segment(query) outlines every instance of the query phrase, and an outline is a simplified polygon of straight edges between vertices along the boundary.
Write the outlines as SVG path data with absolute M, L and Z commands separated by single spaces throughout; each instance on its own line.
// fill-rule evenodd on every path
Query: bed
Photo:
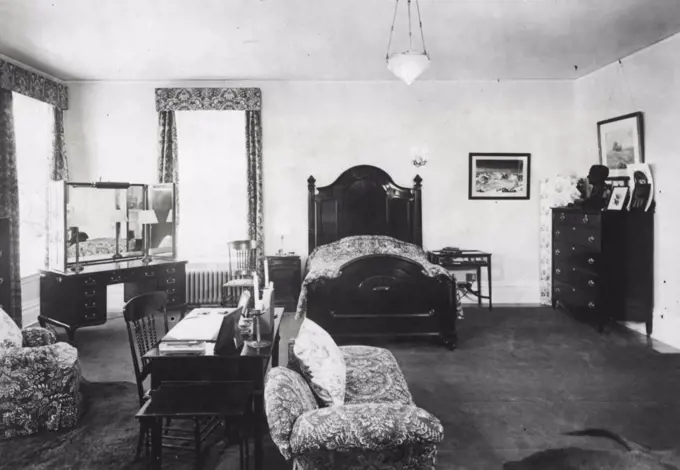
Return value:
M 429 262 L 422 246 L 422 220 L 421 216 L 422 178 L 415 176 L 413 188 L 398 186 L 384 170 L 373 166 L 361 165 L 346 170 L 330 185 L 316 188 L 313 175 L 308 180 L 309 256 L 306 262 L 297 312 L 298 317 L 305 315 L 319 324 L 333 336 L 339 338 L 419 336 L 436 336 L 450 349 L 457 347 L 456 320 L 462 313 L 454 276 L 446 270 Z

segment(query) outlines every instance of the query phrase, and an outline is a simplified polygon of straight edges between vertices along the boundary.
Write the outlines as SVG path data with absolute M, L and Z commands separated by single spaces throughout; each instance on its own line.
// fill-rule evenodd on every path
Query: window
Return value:
M 179 195 L 178 256 L 193 263 L 219 263 L 228 260 L 227 242 L 231 240 L 248 239 L 247 163 L 245 141 L 245 113 L 237 111 L 176 111 L 178 143 Z
M 52 136 L 54 119 L 52 106 L 21 94 L 13 93 L 13 110 L 15 133 L 19 198 L 20 232 L 20 270 L 22 279 L 35 274 L 45 266 L 46 246 L 47 188 L 49 179 L 50 161 L 52 150 Z

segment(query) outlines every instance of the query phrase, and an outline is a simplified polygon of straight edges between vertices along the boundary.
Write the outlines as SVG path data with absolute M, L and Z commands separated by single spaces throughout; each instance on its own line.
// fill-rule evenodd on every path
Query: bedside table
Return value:
M 301 260 L 299 256 L 293 255 L 285 255 L 281 256 L 266 256 L 270 281 L 274 283 L 274 303 L 276 307 L 284 307 L 285 312 L 295 312 L 296 310 L 301 288 Z

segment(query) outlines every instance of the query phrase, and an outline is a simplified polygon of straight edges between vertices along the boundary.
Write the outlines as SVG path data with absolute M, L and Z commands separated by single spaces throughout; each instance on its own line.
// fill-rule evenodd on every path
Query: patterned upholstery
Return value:
M 23 345 L 6 347 L 0 337 L 0 439 L 6 439 L 35 433 L 42 430 L 52 431 L 69 428 L 76 425 L 81 413 L 81 396 L 79 391 L 81 378 L 80 367 L 76 348 L 65 343 L 57 343 L 54 334 L 48 330 L 38 327 L 21 330 Z M 5 322 L 10 317 L 0 309 L 0 323 Z
M 302 324 L 293 347 L 293 353 L 290 358 L 294 363 L 293 368 L 300 371 L 309 384 L 312 390 L 325 406 L 342 405 L 345 401 L 346 375 L 346 367 L 343 354 L 332 338 L 326 331 L 311 320 L 305 319 Z
M 283 456 L 294 461 L 294 469 L 301 470 L 359 469 L 384 470 L 433 470 L 436 462 L 436 444 L 443 439 L 443 427 L 438 419 L 414 404 L 405 379 L 394 356 L 387 349 L 365 346 L 341 346 L 341 350 L 346 364 L 346 382 L 345 405 L 319 407 L 308 383 L 297 371 L 282 367 L 274 368 L 269 372 L 265 389 L 266 412 L 272 438 Z

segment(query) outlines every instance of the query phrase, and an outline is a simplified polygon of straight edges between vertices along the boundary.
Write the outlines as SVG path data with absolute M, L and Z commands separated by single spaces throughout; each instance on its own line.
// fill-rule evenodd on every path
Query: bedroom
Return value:
M 163 23 L 151 3 L 119 12 L 111 5 L 98 15 L 79 2 L 59 2 L 54 9 L 39 2 L 3 3 L 0 54 L 66 81 L 69 92 L 69 108 L 64 114 L 66 149 L 73 181 L 115 181 L 156 182 L 158 117 L 154 102 L 155 87 L 258 87 L 262 92 L 265 253 L 278 251 L 280 226 L 286 226 L 285 250 L 307 256 L 307 178 L 313 174 L 319 186 L 331 183 L 344 170 L 364 163 L 384 169 L 399 185 L 410 186 L 416 173 L 423 177 L 423 245 L 429 250 L 451 245 L 493 252 L 494 304 L 538 306 L 540 300 L 539 219 L 539 184 L 541 179 L 572 172 L 583 177 L 598 160 L 597 121 L 637 111 L 645 112 L 645 160 L 653 165 L 656 193 L 654 276 L 654 339 L 680 348 L 680 321 L 675 245 L 680 223 L 671 203 L 680 195 L 674 179 L 680 170 L 671 149 L 676 140 L 677 57 L 679 17 L 674 2 L 656 2 L 653 8 L 633 0 L 588 7 L 582 1 L 572 8 L 564 2 L 448 2 L 421 2 L 424 33 L 432 60 L 431 68 L 409 88 L 386 71 L 384 58 L 393 3 L 343 6 L 323 2 L 312 8 L 295 1 L 292 8 L 270 2 L 228 2 L 229 7 L 210 2 L 204 12 L 168 10 Z M 468 200 L 468 155 L 472 152 L 531 152 L 531 199 L 515 201 Z M 428 147 L 428 165 L 415 169 L 411 147 Z M 109 20 L 120 14 L 121 27 L 108 29 Z M 536 36 L 560 42 L 544 44 Z M 295 46 L 282 50 L 278 46 L 287 42 Z M 267 18 L 254 23 L 246 18 Z M 237 43 L 233 50 L 223 44 Z

